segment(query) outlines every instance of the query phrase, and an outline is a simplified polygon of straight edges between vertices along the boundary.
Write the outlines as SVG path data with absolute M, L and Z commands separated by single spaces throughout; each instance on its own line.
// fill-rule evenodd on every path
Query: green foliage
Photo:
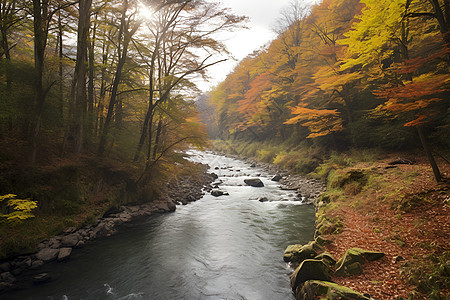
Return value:
M 33 201 L 30 199 L 16 199 L 17 195 L 13 194 L 8 194 L 6 195 L 0 196 L 0 206 L 2 211 L 7 213 L 1 213 L 0 218 L 8 222 L 13 223 L 21 222 L 27 219 L 32 218 L 35 216 L 30 212 L 37 207 L 37 201 Z
M 402 274 L 407 277 L 409 282 L 416 287 L 416 291 L 411 293 L 412 297 L 416 293 L 427 296 L 430 299 L 434 299 L 438 300 L 442 299 L 446 299 L 446 294 L 450 287 L 450 251 L 447 251 L 441 254 L 428 254 L 425 261 L 420 261 L 414 260 L 405 264 L 402 268 Z

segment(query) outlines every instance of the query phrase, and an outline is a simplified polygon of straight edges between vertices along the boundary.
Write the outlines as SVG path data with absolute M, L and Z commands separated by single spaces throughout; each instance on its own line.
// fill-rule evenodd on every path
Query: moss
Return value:
M 351 289 L 328 281 L 311 280 L 304 283 L 302 287 L 298 289 L 296 297 L 298 299 L 315 299 L 318 297 L 322 297 L 319 299 L 346 299 L 365 300 L 369 300 L 369 298 Z
M 360 265 L 364 264 L 366 260 L 371 261 L 376 260 L 381 258 L 385 255 L 380 252 L 366 250 L 358 248 L 352 248 L 347 250 L 342 258 L 336 263 L 335 270 L 335 274 L 338 276 L 347 276 L 360 274 L 362 272 L 359 272 L 360 268 L 356 263 L 360 264 Z

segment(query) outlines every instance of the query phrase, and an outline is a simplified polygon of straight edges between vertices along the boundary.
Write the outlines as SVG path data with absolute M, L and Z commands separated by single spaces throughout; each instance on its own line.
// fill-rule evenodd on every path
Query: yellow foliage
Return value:
M 18 222 L 34 217 L 34 215 L 30 212 L 37 207 L 37 201 L 33 201 L 29 198 L 25 199 L 17 199 L 15 194 L 7 194 L 0 197 L 0 206 L 3 211 L 7 211 L 12 210 L 12 212 L 4 213 L 0 213 L 0 218 L 1 218 L 9 222 Z

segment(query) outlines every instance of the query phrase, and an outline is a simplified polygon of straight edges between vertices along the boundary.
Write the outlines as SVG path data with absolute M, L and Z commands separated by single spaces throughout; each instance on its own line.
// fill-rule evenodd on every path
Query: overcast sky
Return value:
M 226 75 L 231 72 L 237 63 L 248 55 L 274 39 L 277 36 L 273 30 L 283 8 L 288 7 L 292 0 L 219 0 L 223 7 L 230 8 L 234 14 L 247 16 L 250 20 L 247 24 L 248 29 L 244 29 L 238 32 L 230 33 L 227 37 L 225 43 L 236 60 L 231 59 L 221 64 L 210 68 L 209 73 L 212 78 L 210 82 L 198 82 L 198 86 L 204 91 L 208 91 L 211 87 L 215 86 L 226 78 Z M 312 0 L 303 0 L 306 2 L 315 2 Z

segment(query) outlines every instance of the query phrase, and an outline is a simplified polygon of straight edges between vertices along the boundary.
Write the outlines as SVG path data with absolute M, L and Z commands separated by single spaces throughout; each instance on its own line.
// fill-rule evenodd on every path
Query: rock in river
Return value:
M 44 262 L 48 262 L 52 261 L 56 259 L 59 253 L 59 249 L 55 249 L 45 248 L 41 250 L 36 254 L 36 258 L 43 261 Z
M 225 191 L 219 190 L 212 190 L 211 192 L 211 196 L 212 195 L 216 197 L 217 197 L 225 195 L 225 196 L 229 195 L 229 193 Z
M 258 178 L 251 178 L 249 179 L 245 179 L 244 182 L 248 185 L 254 187 L 263 187 L 264 185 L 262 181 Z
M 70 257 L 72 250 L 72 248 L 61 248 L 58 255 L 57 260 L 58 262 L 66 260 Z
M 282 176 L 278 174 L 274 176 L 271 178 L 271 181 L 273 181 L 277 182 L 281 180 L 282 178 Z

